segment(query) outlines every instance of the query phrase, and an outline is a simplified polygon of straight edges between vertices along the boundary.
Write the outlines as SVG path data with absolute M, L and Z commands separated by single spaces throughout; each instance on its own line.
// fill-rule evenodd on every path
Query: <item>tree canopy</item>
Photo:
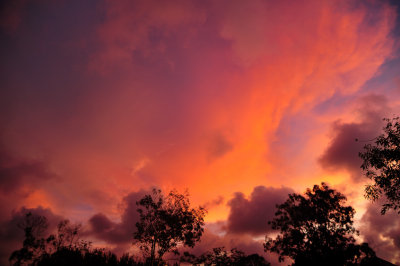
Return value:
M 391 119 L 385 118 L 386 124 L 383 128 L 383 133 L 376 138 L 373 144 L 368 144 L 364 146 L 364 151 L 359 153 L 359 155 L 363 160 L 361 167 L 365 172 L 366 176 L 374 182 L 366 186 L 365 193 L 366 197 L 374 201 L 382 197 L 382 195 L 385 200 L 381 211 L 383 215 L 388 209 L 392 209 L 397 210 L 400 214 L 400 129 L 399 117 Z
M 365 243 L 361 245 L 356 244 L 354 235 L 358 233 L 353 226 L 353 218 L 355 211 L 351 206 L 344 206 L 346 199 L 344 195 L 329 188 L 324 182 L 320 186 L 316 185 L 311 189 L 308 188 L 304 196 L 296 193 L 290 194 L 288 200 L 277 207 L 276 216 L 270 223 L 273 229 L 281 231 L 275 239 L 267 237 L 264 246 L 266 251 L 274 252 L 279 254 L 279 260 L 283 262 L 285 258 L 289 258 L 294 261 L 293 265 L 357 265 L 366 259 L 374 257 L 374 253 Z
M 196 209 L 190 207 L 189 199 L 187 194 L 180 194 L 173 190 L 165 197 L 160 190 L 154 189 L 152 195 L 145 195 L 142 199 L 137 202 L 138 210 L 140 217 L 140 221 L 136 223 L 137 230 L 134 234 L 134 238 L 138 241 L 139 246 L 149 257 L 149 264 L 153 264 L 156 261 L 161 261 L 163 256 L 167 252 L 172 252 L 179 254 L 177 247 L 179 243 L 184 246 L 193 247 L 197 241 L 199 241 L 203 233 L 204 220 L 205 212 L 204 208 L 200 207 Z

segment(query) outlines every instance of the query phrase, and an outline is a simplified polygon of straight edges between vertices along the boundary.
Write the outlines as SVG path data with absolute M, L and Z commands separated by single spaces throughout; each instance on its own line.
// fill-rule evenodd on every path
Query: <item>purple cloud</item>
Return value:
M 149 191 L 139 190 L 141 191 L 129 193 L 123 200 L 124 210 L 121 216 L 121 222 L 114 222 L 109 219 L 105 214 L 101 213 L 96 214 L 92 216 L 89 220 L 90 230 L 86 234 L 92 235 L 99 239 L 111 244 L 130 244 L 133 240 L 133 233 L 136 229 L 136 224 L 139 220 L 139 213 L 137 212 L 137 208 L 136 202 L 140 200 L 145 194 L 149 194 Z
M 276 210 L 276 205 L 284 202 L 288 198 L 288 194 L 293 193 L 292 189 L 284 187 L 280 188 L 274 188 L 270 187 L 258 186 L 253 191 L 248 199 L 245 197 L 243 193 L 237 192 L 234 197 L 228 203 L 230 210 L 227 223 L 227 230 L 231 233 L 246 233 L 254 235 L 261 235 L 271 231 L 268 221 L 274 217 Z
M 369 95 L 360 99 L 361 105 L 359 109 L 361 116 L 360 122 L 348 123 L 343 123 L 339 121 L 335 121 L 332 126 L 333 136 L 330 144 L 319 159 L 318 161 L 322 167 L 328 170 L 333 171 L 344 169 L 350 172 L 354 181 L 360 181 L 362 178 L 362 172 L 360 169 L 362 162 L 358 155 L 362 151 L 365 144 L 373 141 L 373 138 L 379 135 L 382 125 L 382 120 L 388 112 L 387 101 L 386 97 L 379 95 Z
M 372 247 L 379 257 L 392 262 L 398 265 L 400 262 L 400 221 L 397 213 L 393 211 L 388 211 L 385 215 L 381 215 L 381 205 L 379 202 L 369 204 L 367 210 L 362 217 L 360 231 L 366 242 Z
M 47 165 L 41 161 L 24 159 L 20 158 L 16 158 L 12 156 L 4 150 L 0 150 L 0 190 L 4 193 L 8 194 L 13 192 L 18 189 L 23 185 L 29 184 L 30 185 L 34 185 L 41 181 L 48 180 L 54 177 L 55 175 L 49 171 Z

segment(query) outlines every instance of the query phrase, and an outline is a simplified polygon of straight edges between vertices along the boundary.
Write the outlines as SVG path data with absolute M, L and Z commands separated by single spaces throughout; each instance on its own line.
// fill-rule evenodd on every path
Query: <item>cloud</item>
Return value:
M 145 195 L 152 192 L 142 190 L 137 192 L 133 192 L 129 194 L 123 198 L 123 210 L 120 222 L 114 222 L 109 219 L 105 214 L 101 213 L 96 214 L 92 216 L 89 220 L 90 229 L 86 234 L 95 236 L 97 238 L 105 241 L 110 244 L 125 244 L 132 243 L 133 239 L 133 233 L 136 229 L 136 224 L 139 220 L 140 217 L 137 211 L 137 207 L 136 202 L 140 200 Z
M 203 207 L 207 210 L 208 210 L 216 206 L 217 206 L 221 205 L 224 201 L 224 197 L 220 195 L 221 196 L 219 196 L 214 199 L 210 201 L 207 201 L 204 205 L 203 203 Z
M 4 54 L 2 64 L 0 119 L 5 130 L 1 137 L 13 150 L 30 158 L 46 158 L 45 163 L 60 176 L 60 181 L 42 186 L 35 200 L 16 197 L 3 202 L 3 206 L 13 206 L 47 204 L 55 211 L 77 217 L 88 217 L 95 208 L 101 215 L 93 217 L 97 236 L 111 242 L 128 242 L 120 236 L 121 232 L 131 234 L 131 228 L 122 220 L 118 223 L 111 215 L 122 196 L 133 189 L 137 191 L 150 185 L 188 187 L 197 203 L 207 202 L 221 195 L 226 199 L 235 191 L 250 191 L 257 185 L 291 186 L 291 182 L 304 183 L 309 171 L 308 156 L 298 155 L 297 165 L 304 167 L 305 177 L 299 175 L 291 161 L 299 149 L 289 150 L 282 164 L 273 164 L 274 153 L 268 153 L 272 137 L 284 114 L 290 116 L 300 110 L 311 108 L 335 94 L 350 95 L 375 74 L 379 67 L 393 52 L 391 32 L 396 11 L 383 1 L 378 1 L 372 10 L 362 3 L 356 8 L 344 1 L 254 1 L 108 1 L 100 3 L 94 1 L 53 3 L 49 1 L 32 1 L 15 36 L 4 35 L 5 41 L 0 43 Z M 224 219 L 227 212 L 221 205 L 212 219 Z M 229 135 L 224 131 L 213 139 L 207 138 L 221 129 L 229 129 Z M 21 182 L 39 182 L 37 177 L 23 177 Z M 292 144 L 282 140 L 276 147 L 281 150 Z M 287 129 L 302 135 L 305 127 Z M 310 134 L 296 142 L 304 143 L 314 137 Z M 287 174 L 290 167 L 294 168 L 293 174 Z M 147 157 L 151 163 L 140 161 Z M 209 156 L 217 159 L 210 163 Z M 317 117 L 309 123 L 311 128 Z
M 13 157 L 3 149 L 0 149 L 0 189 L 2 193 L 8 194 L 14 192 L 22 187 L 26 186 L 37 187 L 39 183 L 51 179 L 55 177 L 55 175 L 49 171 L 48 167 L 43 161 L 25 159 L 21 158 L 17 158 Z
M 27 5 L 28 0 L 17 0 L 13 1 L 3 1 L 0 5 L 0 28 L 1 28 L 6 32 L 11 34 L 15 32 L 20 24 L 22 20 L 22 16 L 25 10 L 24 10 L 26 5 Z
M 226 136 L 225 136 L 221 133 L 216 133 L 211 139 L 208 152 L 209 153 L 208 155 L 211 160 L 219 158 L 223 156 L 232 150 L 233 150 L 234 147 L 232 142 L 228 140 Z
M 199 255 L 216 247 L 224 247 L 227 249 L 237 248 L 249 254 L 256 253 L 263 255 L 263 246 L 262 242 L 254 240 L 254 239 L 248 236 L 241 236 L 228 234 L 220 235 L 214 233 L 206 229 L 199 243 L 197 243 L 194 249 L 190 251 L 197 255 Z
M 156 1 L 148 1 L 144 2 L 136 1 L 125 1 L 127 0 L 115 2 L 113 1 L 106 1 L 105 9 L 106 21 L 98 31 L 99 41 L 105 44 L 92 58 L 91 67 L 101 71 L 106 71 L 117 64 L 131 65 L 133 59 L 144 61 L 157 61 L 157 57 L 162 57 L 161 64 L 166 64 L 173 68 L 174 64 L 165 53 L 172 38 L 179 36 L 179 41 L 184 41 L 184 39 L 180 39 L 179 30 L 185 29 L 189 26 L 203 23 L 205 18 L 203 11 L 193 1 L 177 1 L 161 3 Z
M 369 204 L 365 213 L 361 219 L 360 233 L 364 240 L 366 242 L 372 247 L 379 257 L 398 265 L 400 262 L 400 226 L 399 215 L 394 211 L 388 211 L 385 215 L 381 215 L 381 201 Z
M 279 265 L 278 260 L 278 256 L 274 254 L 264 252 L 263 243 L 264 239 L 260 240 L 256 240 L 252 237 L 248 235 L 241 235 L 217 232 L 209 229 L 215 225 L 211 224 L 207 225 L 200 241 L 195 246 L 193 249 L 183 248 L 183 251 L 187 251 L 197 256 L 209 251 L 212 251 L 213 248 L 222 247 L 226 250 L 230 250 L 236 248 L 244 252 L 248 255 L 253 254 L 258 254 L 265 257 L 272 265 Z
M 228 220 L 225 222 L 206 224 L 206 229 L 200 241 L 196 244 L 195 248 L 188 250 L 192 253 L 198 255 L 210 250 L 214 247 L 237 248 L 244 251 L 248 254 L 256 253 L 264 255 L 262 241 L 253 239 L 252 235 L 259 235 L 264 234 L 268 231 L 267 224 L 267 220 L 273 217 L 275 212 L 275 205 L 285 201 L 289 193 L 294 192 L 288 188 L 268 188 L 260 186 L 255 188 L 248 201 L 241 193 L 237 193 L 235 197 L 229 201 L 228 205 L 230 206 L 231 210 Z M 123 210 L 120 222 L 115 222 L 111 220 L 103 213 L 99 213 L 92 216 L 89 220 L 89 230 L 84 233 L 87 235 L 102 240 L 111 245 L 117 245 L 118 252 L 122 253 L 129 249 L 133 240 L 132 235 L 136 228 L 136 223 L 139 219 L 136 202 L 146 194 L 151 192 L 142 190 L 137 192 L 133 192 L 124 197 L 123 204 Z M 223 201 L 223 197 L 219 197 L 207 204 L 211 205 L 220 205 Z M 270 255 L 274 260 L 274 255 Z
M 375 137 L 379 135 L 382 125 L 382 119 L 387 115 L 389 111 L 387 98 L 382 95 L 370 94 L 359 99 L 359 106 L 357 111 L 359 112 L 359 122 L 344 123 L 340 121 L 335 121 L 332 126 L 332 138 L 330 143 L 318 161 L 323 168 L 333 172 L 342 170 L 346 170 L 350 172 L 354 181 L 360 181 L 362 178 L 362 173 L 360 168 L 362 161 L 358 155 L 363 149 L 366 143 L 371 143 Z
M 32 208 L 40 205 L 48 207 L 47 195 L 55 192 L 51 189 L 45 192 L 44 193 L 45 188 L 53 188 L 52 181 L 58 180 L 58 176 L 51 170 L 49 168 L 47 161 L 14 155 L 3 147 L 5 146 L 0 144 L 0 200 L 2 203 L 0 206 L 0 216 L 7 217 L 15 209 L 24 206 Z
M 248 200 L 243 193 L 237 192 L 233 198 L 228 203 L 230 210 L 227 222 L 227 231 L 231 233 L 248 233 L 254 235 L 261 235 L 271 231 L 271 229 L 267 223 L 270 220 L 275 216 L 276 209 L 276 205 L 284 202 L 288 198 L 288 194 L 293 193 L 292 189 L 284 187 L 280 188 L 275 188 L 269 187 L 259 186 L 254 188 Z
M 26 214 L 30 212 L 34 216 L 43 216 L 47 218 L 48 226 L 47 230 L 43 233 L 43 237 L 47 237 L 49 234 L 53 233 L 56 228 L 57 224 L 63 219 L 62 217 L 53 213 L 52 210 L 40 206 L 36 208 L 27 208 L 23 207 L 18 210 L 13 212 L 10 219 L 1 221 L 0 224 L 0 265 L 8 265 L 8 259 L 12 252 L 22 247 L 22 245 L 24 238 L 24 230 L 17 226 L 24 221 Z

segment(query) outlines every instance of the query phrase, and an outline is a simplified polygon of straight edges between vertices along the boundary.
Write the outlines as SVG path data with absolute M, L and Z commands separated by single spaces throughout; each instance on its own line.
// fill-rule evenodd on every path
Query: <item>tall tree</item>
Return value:
M 190 202 L 187 194 L 180 194 L 175 191 L 171 191 L 167 196 L 162 195 L 161 190 L 154 189 L 152 195 L 145 195 L 142 199 L 137 202 L 138 210 L 140 217 L 140 221 L 136 223 L 137 230 L 134 234 L 134 238 L 138 241 L 140 249 L 149 255 L 149 264 L 153 265 L 157 261 L 161 261 L 163 256 L 167 252 L 172 252 L 179 254 L 177 247 L 179 243 L 185 246 L 194 247 L 195 243 L 200 240 L 203 232 L 205 210 L 201 207 L 196 209 L 190 207 Z
M 391 119 L 385 118 L 386 124 L 383 128 L 383 133 L 376 138 L 374 144 L 368 144 L 364 146 L 364 151 L 359 153 L 359 155 L 363 160 L 361 167 L 365 172 L 366 176 L 374 182 L 366 186 L 365 193 L 366 197 L 374 201 L 384 196 L 385 201 L 382 207 L 381 213 L 384 214 L 387 210 L 392 209 L 397 210 L 400 214 L 400 129 L 399 117 Z
M 279 254 L 279 260 L 283 262 L 285 258 L 290 258 L 294 261 L 293 265 L 357 265 L 368 258 L 375 257 L 374 253 L 365 243 L 361 245 L 356 244 L 353 235 L 359 234 L 353 226 L 353 218 L 355 211 L 351 206 L 344 206 L 346 199 L 344 195 L 330 188 L 323 182 L 320 186 L 316 185 L 311 189 L 308 188 L 304 196 L 296 193 L 290 194 L 288 200 L 282 204 L 277 206 L 276 217 L 270 223 L 273 229 L 281 231 L 275 239 L 267 237 L 264 245 L 265 251 L 275 252 Z

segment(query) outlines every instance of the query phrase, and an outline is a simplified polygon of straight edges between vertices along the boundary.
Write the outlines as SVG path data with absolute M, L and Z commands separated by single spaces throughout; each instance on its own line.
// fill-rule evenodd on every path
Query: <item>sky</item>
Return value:
M 132 233 L 138 218 L 135 202 L 154 187 L 168 190 L 189 191 L 192 206 L 206 206 L 206 232 L 195 250 L 201 252 L 217 245 L 228 247 L 237 246 L 247 252 L 263 252 L 262 241 L 271 230 L 265 222 L 275 214 L 275 205 L 285 201 L 289 192 L 303 193 L 308 188 L 323 181 L 347 196 L 347 203 L 356 209 L 355 224 L 360 231 L 360 241 L 367 241 L 381 258 L 400 263 L 400 223 L 393 212 L 381 217 L 379 203 L 372 204 L 362 197 L 368 179 L 363 176 L 358 155 L 366 141 L 380 134 L 384 118 L 400 114 L 400 4 L 397 0 L 339 1 L 270 1 L 266 0 L 242 1 L 127 1 L 8 0 L 0 3 L 0 89 L 0 256 L 4 261 L 21 242 L 23 235 L 15 225 L 27 211 L 46 215 L 52 225 L 64 217 L 83 225 L 85 237 L 118 253 L 132 250 Z M 266 254 L 266 258 L 276 263 L 274 255 Z

